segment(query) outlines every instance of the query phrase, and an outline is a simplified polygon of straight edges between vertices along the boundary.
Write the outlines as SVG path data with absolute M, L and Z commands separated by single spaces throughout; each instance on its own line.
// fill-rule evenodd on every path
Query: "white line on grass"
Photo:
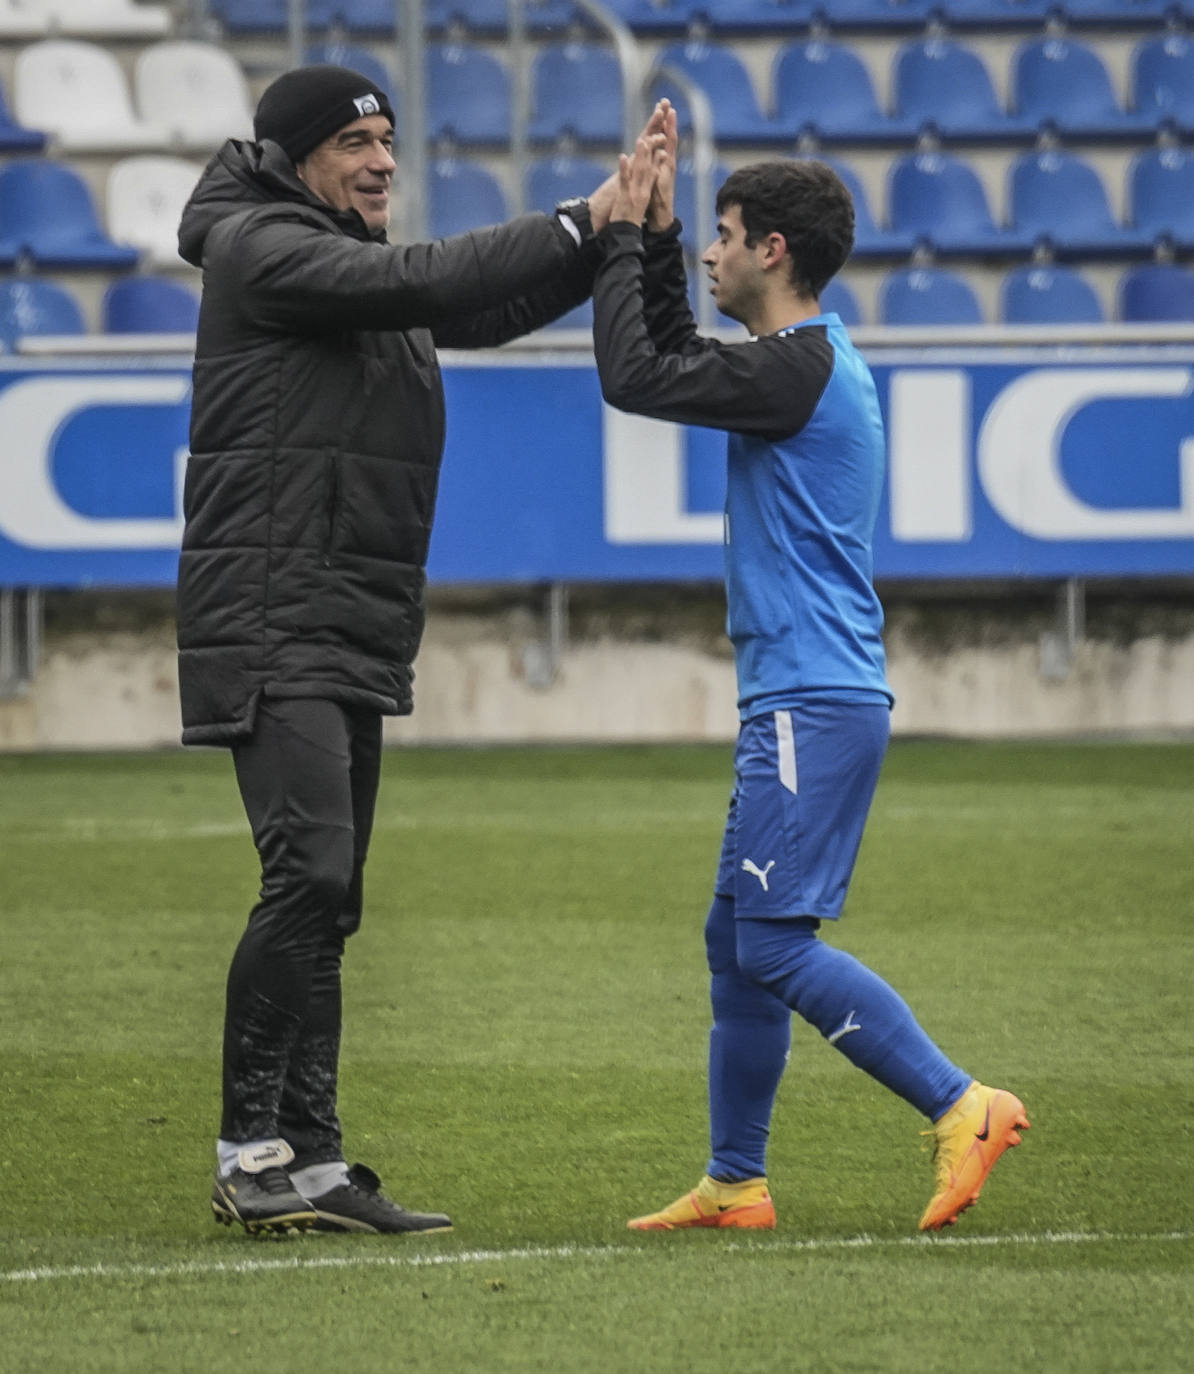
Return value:
M 651 1255 L 651 1246 L 564 1246 L 530 1247 L 433 1253 L 263 1258 L 192 1261 L 162 1264 L 80 1265 L 0 1271 L 0 1282 L 25 1283 L 88 1278 L 111 1279 L 194 1277 L 286 1271 L 369 1268 L 415 1268 L 533 1260 L 606 1259 Z M 762 1245 L 726 1244 L 728 1251 L 761 1255 L 778 1251 L 817 1252 L 843 1250 L 913 1248 L 917 1249 L 1073 1245 L 1107 1243 L 1189 1242 L 1194 1239 L 1194 1230 L 1153 1233 L 1075 1232 L 1047 1232 L 997 1235 L 879 1238 L 864 1234 L 855 1237 L 782 1240 Z

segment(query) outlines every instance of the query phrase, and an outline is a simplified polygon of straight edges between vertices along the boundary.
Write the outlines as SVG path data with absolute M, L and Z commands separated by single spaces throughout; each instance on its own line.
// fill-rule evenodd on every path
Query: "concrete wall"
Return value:
M 732 739 L 736 726 L 734 675 L 727 644 L 717 629 L 721 605 L 712 595 L 707 602 L 682 604 L 670 613 L 660 601 L 642 615 L 610 615 L 582 607 L 573 620 L 554 680 L 543 688 L 545 626 L 537 608 L 525 603 L 512 610 L 433 608 L 417 671 L 415 716 L 386 725 L 392 742 L 645 741 Z M 1053 627 L 1051 604 L 889 603 L 889 674 L 898 699 L 893 721 L 896 732 L 984 737 L 1194 733 L 1194 598 L 1179 598 L 1158 615 L 1155 605 L 1094 617 L 1064 677 L 1043 677 L 1040 637 Z M 173 626 L 166 620 L 116 630 L 56 623 L 51 614 L 36 678 L 26 694 L 0 703 L 0 750 L 145 748 L 176 745 L 179 731 Z

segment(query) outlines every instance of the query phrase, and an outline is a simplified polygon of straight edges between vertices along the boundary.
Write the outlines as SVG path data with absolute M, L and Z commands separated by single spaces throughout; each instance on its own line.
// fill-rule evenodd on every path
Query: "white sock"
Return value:
M 291 1182 L 300 1195 L 309 1200 L 320 1197 L 348 1180 L 348 1166 L 343 1160 L 330 1163 L 315 1164 L 290 1172 Z

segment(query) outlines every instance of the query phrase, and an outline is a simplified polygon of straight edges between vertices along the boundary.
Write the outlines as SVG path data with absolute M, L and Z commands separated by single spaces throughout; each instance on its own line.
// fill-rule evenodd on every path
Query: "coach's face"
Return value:
M 391 184 L 396 165 L 393 155 L 393 129 L 388 118 L 380 113 L 363 117 L 346 126 L 317 146 L 296 168 L 300 178 L 317 197 L 338 210 L 356 209 L 371 231 L 384 230 L 389 221 Z

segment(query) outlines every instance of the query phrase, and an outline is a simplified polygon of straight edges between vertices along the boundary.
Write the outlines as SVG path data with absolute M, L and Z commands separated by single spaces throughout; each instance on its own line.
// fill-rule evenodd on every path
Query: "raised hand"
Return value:
M 662 115 L 660 131 L 663 135 L 662 156 L 656 158 L 657 174 L 648 209 L 647 220 L 651 230 L 662 231 L 670 227 L 675 218 L 674 199 L 678 140 L 676 111 L 665 98 L 656 107 L 656 111 Z
M 657 163 L 666 157 L 661 135 L 639 136 L 632 155 L 621 154 L 619 158 L 618 187 L 610 213 L 610 221 L 628 221 L 640 225 L 644 220 L 658 174 Z

